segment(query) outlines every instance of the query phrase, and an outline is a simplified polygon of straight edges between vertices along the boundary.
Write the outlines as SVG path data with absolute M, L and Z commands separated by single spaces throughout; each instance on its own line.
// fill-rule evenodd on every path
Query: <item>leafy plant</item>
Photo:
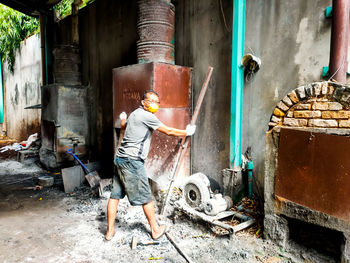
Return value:
M 72 13 L 71 6 L 74 1 L 75 0 L 63 0 L 54 6 L 54 10 L 58 13 L 57 17 L 60 19 L 62 19 Z M 95 1 L 93 0 L 81 0 L 80 3 L 81 1 L 79 8 L 82 8 L 91 3 Z
M 27 16 L 4 5 L 0 4 L 0 54 L 3 61 L 7 61 L 9 70 L 13 73 L 13 69 L 15 61 L 15 54 L 16 50 L 20 47 L 20 42 L 30 35 L 39 32 L 39 21 L 38 19 Z
M 56 12 L 59 19 L 62 19 L 67 16 L 71 14 L 71 6 L 74 0 L 62 0 L 62 1 L 58 3 L 53 7 Z
M 0 56 L 3 62 L 7 62 L 9 70 L 13 72 L 15 60 L 15 55 L 16 51 L 20 46 L 20 42 L 26 38 L 31 35 L 39 32 L 40 28 L 40 24 L 39 19 L 31 17 L 19 12 L 4 5 L 0 3 Z M 71 14 L 71 5 L 74 0 L 62 0 L 57 4 L 53 7 L 56 11 L 60 19 Z M 80 9 L 91 3 L 95 0 L 81 0 Z

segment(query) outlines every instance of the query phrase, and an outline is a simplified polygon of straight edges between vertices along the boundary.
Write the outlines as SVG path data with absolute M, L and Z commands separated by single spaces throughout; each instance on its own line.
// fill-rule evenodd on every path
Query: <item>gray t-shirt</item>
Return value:
M 127 120 L 127 124 L 123 139 L 119 148 L 116 155 L 119 157 L 126 157 L 134 159 L 140 159 L 145 160 L 148 154 L 150 147 L 150 143 L 153 131 L 157 129 L 163 125 L 154 114 L 145 110 L 141 107 L 132 112 Z

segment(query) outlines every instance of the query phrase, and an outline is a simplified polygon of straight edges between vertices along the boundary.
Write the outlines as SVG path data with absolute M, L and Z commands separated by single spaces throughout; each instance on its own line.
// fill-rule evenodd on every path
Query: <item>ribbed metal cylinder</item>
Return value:
M 175 8 L 169 1 L 161 0 L 140 0 L 138 3 L 138 17 L 137 30 L 140 38 L 137 44 L 137 53 L 138 63 L 158 62 L 162 62 L 174 64 L 175 63 L 174 48 L 174 34 L 175 12 Z
M 162 62 L 174 64 L 174 47 L 172 44 L 168 44 L 165 42 L 155 42 L 151 41 L 147 42 L 141 42 L 141 41 L 137 43 L 137 53 L 138 63 L 158 62 Z

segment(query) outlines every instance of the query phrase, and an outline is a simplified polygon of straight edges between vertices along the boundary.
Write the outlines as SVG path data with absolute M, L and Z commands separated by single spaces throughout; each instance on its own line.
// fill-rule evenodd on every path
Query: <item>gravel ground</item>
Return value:
M 109 191 L 101 198 L 97 198 L 88 187 L 84 187 L 71 194 L 65 194 L 61 188 L 56 187 L 32 191 L 0 192 L 0 262 L 78 262 L 82 263 L 95 262 L 171 262 L 177 263 L 186 262 L 179 254 L 165 236 L 161 237 L 159 245 L 145 246 L 138 246 L 133 251 L 130 246 L 133 235 L 140 241 L 151 241 L 149 227 L 141 207 L 131 207 L 126 199 L 121 200 L 118 211 L 116 223 L 117 232 L 114 238 L 108 242 L 103 239 L 106 228 L 106 208 Z M 170 228 L 169 232 L 187 255 L 195 262 L 266 262 L 270 263 L 281 262 L 337 262 L 332 259 L 301 247 L 296 246 L 289 251 L 285 251 L 266 240 L 258 238 L 247 230 L 235 235 L 220 236 L 211 231 L 211 227 L 200 221 L 195 221 L 182 213 L 171 213 L 165 219 L 166 223 Z

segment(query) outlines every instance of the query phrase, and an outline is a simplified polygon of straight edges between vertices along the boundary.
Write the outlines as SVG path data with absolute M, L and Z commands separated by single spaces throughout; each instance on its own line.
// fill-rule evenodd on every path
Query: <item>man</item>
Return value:
M 152 132 L 156 130 L 171 136 L 190 136 L 194 134 L 196 125 L 187 125 L 186 130 L 169 127 L 160 122 L 154 114 L 159 109 L 159 95 L 154 91 L 146 91 L 142 98 L 141 106 L 130 114 L 128 120 L 126 120 L 126 112 L 120 113 L 121 127 L 126 129 L 120 146 L 117 151 L 116 157 L 114 161 L 117 169 L 117 173 L 113 179 L 113 187 L 107 207 L 108 227 L 105 236 L 105 240 L 111 240 L 115 233 L 114 225 L 119 201 L 127 195 L 131 206 L 142 205 L 143 210 L 151 228 L 151 235 L 154 240 L 158 239 L 166 232 L 166 225 L 159 226 L 156 220 L 152 196 L 145 168 L 144 163 L 149 151 Z

